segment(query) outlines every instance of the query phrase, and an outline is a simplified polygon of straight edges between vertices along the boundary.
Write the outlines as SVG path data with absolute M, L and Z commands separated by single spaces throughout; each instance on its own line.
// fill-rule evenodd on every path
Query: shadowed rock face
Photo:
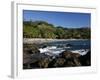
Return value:
M 82 56 L 79 57 L 80 63 L 81 61 L 82 66 L 91 66 L 91 52 L 89 51 L 86 55 Z
M 50 62 L 50 58 L 46 58 L 42 59 L 42 60 L 38 62 L 39 67 L 42 68 L 48 68 L 48 66 Z
M 55 59 L 55 64 L 54 62 L 53 67 L 63 67 L 66 60 L 63 58 L 59 58 L 61 57 Z
M 60 55 L 55 58 L 53 58 L 45 54 L 41 54 L 38 49 L 37 47 L 33 48 L 29 46 L 28 45 L 25 49 L 24 47 L 23 53 L 24 51 L 23 57 L 24 55 L 23 60 L 23 69 L 28 69 L 43 68 L 49 68 L 64 67 L 71 67 L 86 66 L 90 66 L 91 64 L 91 52 L 89 51 L 86 55 L 82 56 L 81 55 L 77 53 L 73 53 L 69 51 L 65 51 L 60 54 Z

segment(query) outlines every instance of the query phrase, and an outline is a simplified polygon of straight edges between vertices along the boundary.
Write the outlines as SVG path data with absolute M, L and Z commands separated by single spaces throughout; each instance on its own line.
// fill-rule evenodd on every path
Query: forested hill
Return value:
M 82 27 L 84 28 L 67 28 L 59 26 L 57 27 L 56 25 L 56 27 L 52 24 L 46 23 L 48 22 L 40 21 L 33 21 L 35 22 L 29 21 L 24 21 L 23 24 L 23 37 L 26 38 L 45 38 L 60 39 L 90 39 L 90 28 L 88 27 L 84 27 L 86 28 Z

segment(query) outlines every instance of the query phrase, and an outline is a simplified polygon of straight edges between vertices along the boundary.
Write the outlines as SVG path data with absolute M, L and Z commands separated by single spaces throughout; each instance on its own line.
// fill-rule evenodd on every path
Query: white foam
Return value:
M 73 50 L 70 52 L 74 53 L 78 53 L 83 56 L 84 55 L 86 55 L 89 50 L 88 49 L 86 50 L 82 49 L 80 50 Z
M 57 48 L 56 46 L 50 46 L 52 47 L 41 48 L 39 49 L 40 53 L 44 53 L 51 56 L 55 56 L 58 55 L 64 51 L 66 51 L 61 48 Z
M 58 48 L 55 46 L 50 46 L 52 47 L 49 46 L 45 48 L 41 48 L 39 49 L 40 53 L 43 53 L 50 56 L 56 56 L 63 52 L 64 51 L 66 51 L 62 48 Z M 89 50 L 87 48 L 86 50 L 82 49 L 80 50 L 71 50 L 72 53 L 78 53 L 83 56 L 84 55 L 86 55 Z

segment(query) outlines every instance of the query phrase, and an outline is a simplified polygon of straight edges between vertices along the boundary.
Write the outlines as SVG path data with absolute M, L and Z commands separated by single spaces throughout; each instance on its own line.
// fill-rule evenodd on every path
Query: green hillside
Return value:
M 35 22 L 29 21 L 24 21 L 23 24 L 23 37 L 26 38 L 44 38 L 59 39 L 73 39 L 71 38 L 80 39 L 90 39 L 90 28 L 85 27 L 87 28 L 66 28 L 59 26 L 58 27 L 43 21 L 33 21 Z

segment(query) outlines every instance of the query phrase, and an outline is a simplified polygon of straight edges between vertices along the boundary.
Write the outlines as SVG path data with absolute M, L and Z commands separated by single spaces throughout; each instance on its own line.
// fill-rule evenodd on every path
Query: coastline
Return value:
M 52 46 L 48 47 L 49 46 L 43 47 L 38 47 L 41 46 L 36 44 L 39 44 L 47 42 L 65 41 L 86 40 L 90 40 L 88 39 L 45 39 L 41 38 L 43 39 L 39 38 L 24 38 L 24 40 L 26 44 L 23 44 L 24 48 L 23 46 L 23 69 L 29 69 L 44 68 L 50 68 L 65 67 L 71 67 L 86 66 L 90 66 L 91 64 L 91 50 L 87 49 L 72 50 L 68 50 L 66 49 L 53 46 L 52 48 Z
M 26 44 L 31 44 L 38 43 L 39 44 L 47 42 L 51 42 L 62 41 L 69 41 L 82 40 L 90 40 L 88 39 L 52 39 L 46 38 L 48 39 L 42 38 L 23 38 L 23 43 Z

